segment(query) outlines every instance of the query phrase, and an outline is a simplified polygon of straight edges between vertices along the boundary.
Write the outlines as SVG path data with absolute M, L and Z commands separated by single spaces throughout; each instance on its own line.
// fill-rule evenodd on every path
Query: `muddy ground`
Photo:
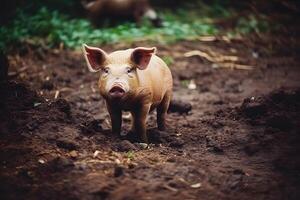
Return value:
M 170 66 L 174 79 L 174 99 L 192 105 L 192 110 L 187 113 L 181 112 L 176 107 L 168 116 L 168 128 L 166 132 L 161 132 L 156 129 L 154 112 L 148 118 L 148 133 L 151 144 L 147 147 L 125 137 L 112 135 L 109 130 L 109 118 L 102 99 L 97 90 L 97 74 L 89 73 L 80 51 L 46 50 L 40 48 L 24 47 L 16 54 L 10 55 L 9 82 L 1 84 L 0 115 L 0 189 L 1 199 L 189 199 L 300 199 L 300 193 L 300 90 L 299 41 L 294 38 L 262 36 L 250 38 L 230 41 L 218 40 L 211 42 L 183 42 L 167 45 L 152 44 L 158 46 L 158 55 L 162 57 L 170 56 L 175 60 Z M 213 52 L 223 55 L 236 55 L 239 59 L 238 63 L 254 66 L 253 70 L 223 68 L 219 65 L 215 65 L 198 56 L 187 57 L 183 54 L 193 50 L 201 50 L 205 52 Z M 125 45 L 103 46 L 108 51 L 129 47 Z M 130 121 L 125 113 L 123 129 L 128 132 Z M 191 79 L 196 83 L 196 89 L 188 89 Z M 131 46 L 145 45 L 137 43 Z

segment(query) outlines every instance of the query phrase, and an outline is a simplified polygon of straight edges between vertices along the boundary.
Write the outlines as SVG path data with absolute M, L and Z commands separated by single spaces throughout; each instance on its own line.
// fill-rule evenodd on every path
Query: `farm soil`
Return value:
M 174 79 L 174 99 L 177 103 L 168 115 L 168 128 L 166 132 L 157 131 L 155 113 L 150 114 L 148 120 L 148 135 L 150 139 L 150 145 L 141 144 L 124 136 L 111 135 L 109 128 L 109 119 L 104 102 L 98 92 L 97 85 L 98 74 L 89 73 L 80 52 L 56 49 L 51 51 L 38 48 L 24 48 L 9 57 L 9 80 L 0 86 L 0 189 L 1 199 L 189 199 L 300 199 L 300 94 L 299 41 L 284 37 L 257 36 L 252 38 L 228 41 L 218 39 L 212 42 L 180 42 L 168 45 L 158 45 L 158 55 L 168 60 Z M 240 64 L 254 66 L 252 70 L 226 68 L 213 64 L 198 56 L 185 57 L 184 53 L 194 50 L 237 56 Z M 130 121 L 125 113 L 123 119 L 123 129 L 125 133 L 129 131 Z M 112 46 L 104 46 L 104 50 L 110 51 L 129 47 L 120 44 Z M 143 43 L 137 43 L 130 46 L 147 45 Z M 195 82 L 196 88 L 187 87 Z

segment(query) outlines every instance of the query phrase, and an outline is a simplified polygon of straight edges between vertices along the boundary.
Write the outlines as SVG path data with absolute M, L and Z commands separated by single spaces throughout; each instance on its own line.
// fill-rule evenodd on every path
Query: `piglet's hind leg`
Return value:
M 166 117 L 167 113 L 171 98 L 171 92 L 167 92 L 164 97 L 161 103 L 158 105 L 157 110 L 157 121 L 158 129 L 161 130 L 165 130 L 166 128 Z

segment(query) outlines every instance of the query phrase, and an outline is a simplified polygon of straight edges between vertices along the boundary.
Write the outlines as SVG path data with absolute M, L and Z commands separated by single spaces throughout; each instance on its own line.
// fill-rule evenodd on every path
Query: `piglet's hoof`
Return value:
M 129 132 L 125 131 L 121 131 L 120 136 L 122 137 L 126 137 L 127 136 Z

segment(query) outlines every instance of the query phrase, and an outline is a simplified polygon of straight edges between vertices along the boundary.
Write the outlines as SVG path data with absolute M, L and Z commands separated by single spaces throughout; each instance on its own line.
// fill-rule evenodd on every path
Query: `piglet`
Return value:
M 154 26 L 161 26 L 162 21 L 158 16 L 154 9 L 150 6 L 149 0 L 80 0 L 83 6 L 87 12 L 89 16 L 95 24 L 99 24 L 97 23 L 106 16 L 112 17 L 116 17 L 119 19 L 123 17 L 133 17 L 135 21 L 139 24 L 144 16 L 152 22 Z
M 132 118 L 132 132 L 136 133 L 140 141 L 148 143 L 148 139 L 146 133 L 146 119 L 149 112 L 156 108 L 157 110 L 157 124 L 159 130 L 165 130 L 166 126 L 166 117 L 172 94 L 172 88 L 173 82 L 171 72 L 166 64 L 162 59 L 155 55 L 156 51 L 155 47 L 151 48 L 139 47 L 131 49 L 115 51 L 109 54 L 99 48 L 88 46 L 84 44 L 83 51 L 88 68 L 92 72 L 100 72 L 99 85 L 100 93 L 106 101 L 106 106 L 111 119 L 112 128 L 112 132 L 116 134 L 120 134 L 122 121 L 122 111 L 130 111 Z

